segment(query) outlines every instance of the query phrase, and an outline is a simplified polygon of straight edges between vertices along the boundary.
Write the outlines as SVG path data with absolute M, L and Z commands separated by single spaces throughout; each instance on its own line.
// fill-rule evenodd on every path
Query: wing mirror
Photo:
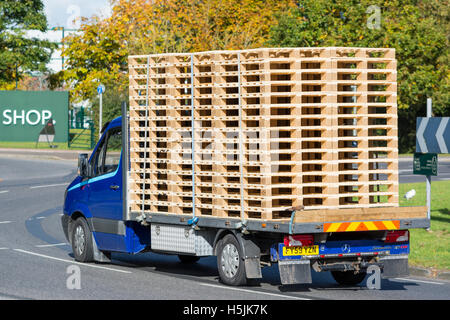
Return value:
M 78 161 L 78 172 L 79 176 L 84 177 L 82 178 L 90 176 L 89 175 L 89 161 L 88 154 L 84 153 L 83 154 L 79 154 Z

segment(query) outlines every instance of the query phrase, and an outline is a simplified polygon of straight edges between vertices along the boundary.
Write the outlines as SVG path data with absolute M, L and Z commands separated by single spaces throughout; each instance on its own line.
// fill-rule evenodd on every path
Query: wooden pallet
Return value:
M 355 48 L 285 48 L 203 52 L 191 54 L 164 54 L 129 57 L 130 83 L 130 136 L 131 168 L 130 185 L 132 210 L 186 214 L 192 213 L 195 206 L 195 215 L 265 219 L 283 219 L 290 215 L 286 208 L 303 205 L 307 210 L 398 206 L 398 156 L 395 49 Z

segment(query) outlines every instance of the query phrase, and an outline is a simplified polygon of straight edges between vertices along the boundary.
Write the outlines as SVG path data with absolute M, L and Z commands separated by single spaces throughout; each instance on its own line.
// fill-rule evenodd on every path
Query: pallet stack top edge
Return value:
M 251 49 L 231 50 L 221 50 L 201 51 L 186 53 L 188 52 L 155 53 L 157 54 L 145 54 L 129 55 L 129 59 L 134 58 L 158 57 L 177 56 L 205 55 L 214 54 L 229 54 L 259 52 L 263 51 L 280 52 L 287 52 L 295 50 L 300 51 L 310 52 L 315 51 L 317 52 L 325 50 L 335 50 L 340 53 L 360 51 L 363 50 L 367 52 L 382 52 L 391 53 L 391 56 L 388 58 L 395 59 L 396 48 L 383 48 L 361 47 L 275 47 L 273 48 L 255 48 Z

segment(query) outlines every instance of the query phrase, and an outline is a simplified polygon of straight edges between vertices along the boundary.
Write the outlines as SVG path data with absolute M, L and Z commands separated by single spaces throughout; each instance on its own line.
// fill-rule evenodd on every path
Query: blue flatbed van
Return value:
M 145 215 L 130 210 L 128 184 L 130 164 L 129 157 L 129 134 L 127 117 L 118 117 L 104 126 L 101 137 L 91 155 L 81 154 L 79 158 L 79 174 L 66 189 L 62 225 L 66 237 L 72 246 L 75 260 L 83 262 L 110 262 L 112 252 L 135 254 L 147 251 L 178 255 L 182 263 L 194 263 L 204 256 L 217 256 L 218 273 L 222 282 L 229 285 L 244 285 L 248 279 L 262 278 L 261 268 L 278 262 L 281 284 L 311 283 L 311 268 L 317 272 L 330 271 L 337 282 L 343 285 L 354 285 L 363 281 L 370 266 L 376 266 L 386 278 L 408 275 L 409 233 L 408 229 L 429 227 L 429 219 L 391 219 L 380 221 L 351 221 L 299 223 L 294 219 L 297 208 L 292 208 L 292 219 L 288 221 L 259 221 L 212 217 L 177 215 L 155 212 Z M 128 114 L 125 103 L 121 114 Z

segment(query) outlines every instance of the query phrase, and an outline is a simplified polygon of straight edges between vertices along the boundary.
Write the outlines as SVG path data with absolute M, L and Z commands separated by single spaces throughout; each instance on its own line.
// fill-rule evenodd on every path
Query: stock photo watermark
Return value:
M 375 5 L 372 5 L 367 8 L 366 13 L 370 15 L 367 20 L 367 27 L 372 30 L 377 30 L 381 29 L 381 8 Z
M 367 268 L 367 274 L 370 274 L 366 281 L 366 286 L 368 289 L 375 290 L 380 290 L 381 288 L 381 272 L 380 268 L 376 265 L 372 265 Z
M 79 266 L 73 265 L 69 265 L 66 270 L 66 274 L 70 274 L 69 275 L 66 281 L 66 285 L 67 289 L 72 290 L 80 290 L 81 288 L 81 271 Z
M 77 5 L 72 4 L 70 5 L 69 5 L 66 11 L 66 12 L 69 16 L 66 21 L 66 24 L 67 28 L 72 29 L 79 29 L 81 25 L 81 8 Z

